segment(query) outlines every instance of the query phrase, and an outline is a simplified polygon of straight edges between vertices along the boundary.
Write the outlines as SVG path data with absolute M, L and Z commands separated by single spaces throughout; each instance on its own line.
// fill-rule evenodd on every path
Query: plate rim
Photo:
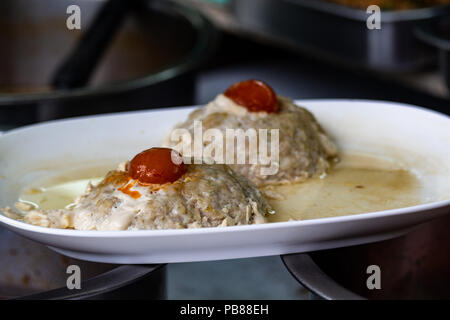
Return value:
M 222 227 L 209 227 L 197 228 L 175 229 L 125 230 L 83 230 L 52 228 L 32 225 L 21 221 L 10 218 L 0 213 L 0 223 L 22 230 L 34 233 L 63 236 L 68 237 L 94 237 L 107 238 L 111 237 L 116 238 L 126 238 L 141 237 L 182 235 L 191 234 L 208 234 L 222 232 L 230 232 L 256 230 L 272 229 L 277 227 L 282 229 L 292 227 L 311 226 L 332 223 L 342 223 L 361 220 L 367 220 L 388 217 L 395 217 L 410 214 L 418 214 L 422 212 L 440 208 L 442 209 L 450 207 L 450 199 L 407 207 L 349 215 L 302 220 L 266 223 L 249 225 L 242 225 Z

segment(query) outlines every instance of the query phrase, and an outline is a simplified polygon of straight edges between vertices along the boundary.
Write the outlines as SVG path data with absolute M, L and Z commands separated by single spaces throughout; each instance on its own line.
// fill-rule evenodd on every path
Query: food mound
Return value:
M 27 223 L 40 226 L 58 228 L 72 228 L 82 230 L 125 230 L 148 229 L 171 229 L 227 226 L 264 223 L 266 214 L 274 213 L 258 190 L 245 178 L 235 173 L 227 165 L 185 164 L 179 153 L 167 148 L 152 148 L 137 155 L 129 162 L 112 171 L 96 186 L 89 185 L 84 194 L 79 197 L 69 209 L 51 210 L 30 210 L 23 219 Z
M 272 150 L 272 143 L 278 143 L 277 168 L 273 173 L 265 174 L 261 169 L 270 165 L 260 162 L 231 163 L 225 162 L 235 171 L 246 177 L 258 187 L 266 187 L 272 185 L 304 181 L 309 177 L 324 175 L 337 156 L 337 147 L 309 111 L 294 104 L 292 100 L 278 95 L 264 82 L 255 80 L 247 80 L 233 85 L 207 105 L 192 112 L 184 123 L 178 124 L 165 140 L 165 144 L 181 152 L 184 147 L 182 138 L 176 139 L 175 132 L 180 129 L 185 129 L 195 136 L 194 126 L 201 121 L 203 131 L 210 129 L 219 129 L 225 137 L 228 129 L 254 129 L 259 132 L 266 129 L 270 132 L 274 129 L 278 130 L 278 140 L 267 139 L 267 150 Z M 228 149 L 233 148 L 236 155 L 245 151 L 247 160 L 249 156 L 248 140 L 245 148 L 238 148 L 234 145 Z M 227 141 L 224 140 L 224 151 L 227 152 Z M 207 147 L 210 141 L 204 141 L 202 146 Z M 258 138 L 258 146 L 262 143 L 259 135 Z

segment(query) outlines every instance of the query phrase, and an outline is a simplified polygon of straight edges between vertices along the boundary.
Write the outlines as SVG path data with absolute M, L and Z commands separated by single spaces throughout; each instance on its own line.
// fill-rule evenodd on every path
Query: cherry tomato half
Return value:
M 256 80 L 245 80 L 247 81 L 238 82 L 229 87 L 223 94 L 236 103 L 246 108 L 252 112 L 263 112 L 272 113 L 278 111 L 278 106 L 277 97 L 272 88 L 262 81 Z
M 151 148 L 136 155 L 129 163 L 128 173 L 131 178 L 135 179 L 144 184 L 160 184 L 177 181 L 187 170 L 187 167 L 183 162 L 180 154 L 175 150 L 168 148 Z

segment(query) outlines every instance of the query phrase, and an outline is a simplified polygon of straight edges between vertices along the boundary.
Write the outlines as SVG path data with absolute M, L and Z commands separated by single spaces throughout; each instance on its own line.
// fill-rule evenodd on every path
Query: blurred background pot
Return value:
M 435 51 L 417 38 L 414 33 L 416 24 L 431 21 L 435 21 L 450 14 L 450 6 L 442 6 L 426 7 L 409 10 L 382 10 L 380 29 L 369 29 L 366 24 L 370 14 L 363 10 L 323 0 L 263 0 L 259 1 L 245 0 L 232 0 L 232 9 L 236 19 L 243 28 L 256 32 L 277 42 L 317 57 L 353 68 L 359 68 L 377 72 L 400 73 L 421 70 L 434 62 L 436 57 Z
M 193 104 L 195 88 L 195 73 L 199 66 L 213 53 L 217 37 L 216 29 L 196 10 L 168 1 L 143 1 L 142 8 L 128 14 L 95 70 L 89 83 L 84 87 L 67 90 L 54 90 L 49 86 L 53 74 L 60 63 L 68 56 L 104 1 L 84 0 L 69 1 L 63 0 L 6 0 L 0 2 L 0 38 L 2 42 L 0 54 L 0 121 L 2 125 L 16 126 L 41 121 L 74 116 L 158 107 Z M 74 4 L 79 5 L 81 13 L 81 30 L 70 30 L 66 27 L 67 7 Z
M 439 56 L 439 65 L 441 74 L 447 86 L 448 90 L 450 90 L 450 17 L 447 16 L 446 18 L 435 21 L 428 22 L 423 24 L 417 28 L 416 32 L 418 37 L 431 46 L 435 47 L 438 52 Z
M 166 270 L 165 265 L 117 265 L 87 262 L 66 257 L 57 253 L 42 245 L 19 236 L 3 228 L 0 228 L 0 278 L 0 299 L 164 299 L 166 295 Z M 67 268 L 70 264 L 80 267 L 81 283 L 81 288 L 69 290 L 66 283 L 68 278 L 73 273 L 67 273 Z

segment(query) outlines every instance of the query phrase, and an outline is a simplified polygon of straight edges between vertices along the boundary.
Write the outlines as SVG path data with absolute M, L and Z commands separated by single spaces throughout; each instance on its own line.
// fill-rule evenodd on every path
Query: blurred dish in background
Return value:
M 18 125 L 58 118 L 81 115 L 193 103 L 194 85 L 194 73 L 198 66 L 212 53 L 216 38 L 216 32 L 212 25 L 198 12 L 185 6 L 167 1 L 158 1 L 146 2 L 142 10 L 129 14 L 96 69 L 88 86 L 73 90 L 52 90 L 48 85 L 56 68 L 70 52 L 78 40 L 81 33 L 85 30 L 104 1 L 80 0 L 76 1 L 50 0 L 43 6 L 41 1 L 18 0 L 20 1 L 1 1 L 0 6 L 0 32 L 3 48 L 0 53 L 0 114 L 1 124 Z M 67 7 L 73 4 L 79 5 L 82 14 L 81 31 L 66 29 Z
M 398 10 L 413 9 L 429 7 L 450 4 L 450 0 L 324 0 L 327 1 L 332 2 L 361 9 L 365 9 L 371 5 L 377 5 L 383 10 Z
M 273 42 L 296 49 L 318 58 L 348 67 L 368 70 L 379 73 L 401 73 L 421 70 L 433 64 L 436 60 L 436 54 L 435 50 L 422 42 L 415 36 L 414 32 L 417 25 L 425 21 L 432 21 L 448 15 L 450 11 L 450 6 L 440 6 L 410 10 L 382 12 L 381 29 L 368 29 L 367 24 L 368 15 L 365 10 L 361 10 L 326 1 L 302 0 L 263 0 L 256 2 L 247 0 L 231 1 L 231 7 L 233 18 L 241 29 L 257 34 Z
M 427 43 L 433 46 L 439 50 L 439 62 L 440 70 L 441 74 L 445 81 L 447 87 L 450 92 L 450 17 L 440 20 L 439 21 L 431 22 L 421 25 L 417 30 L 417 36 Z

